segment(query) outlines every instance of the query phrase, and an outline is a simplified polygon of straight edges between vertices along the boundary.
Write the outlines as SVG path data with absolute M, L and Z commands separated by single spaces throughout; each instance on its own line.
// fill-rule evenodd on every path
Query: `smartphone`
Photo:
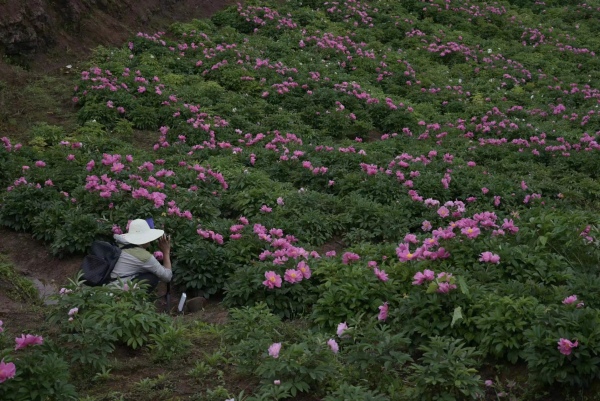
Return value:
M 150 228 L 150 229 L 154 229 L 155 227 L 153 218 L 149 218 L 145 219 L 148 224 Z

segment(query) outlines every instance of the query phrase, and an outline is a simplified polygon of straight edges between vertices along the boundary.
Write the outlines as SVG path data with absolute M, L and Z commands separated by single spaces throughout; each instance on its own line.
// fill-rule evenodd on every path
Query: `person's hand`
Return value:
M 163 236 L 159 238 L 158 245 L 159 248 L 163 254 L 169 254 L 171 249 L 170 236 L 164 235 Z

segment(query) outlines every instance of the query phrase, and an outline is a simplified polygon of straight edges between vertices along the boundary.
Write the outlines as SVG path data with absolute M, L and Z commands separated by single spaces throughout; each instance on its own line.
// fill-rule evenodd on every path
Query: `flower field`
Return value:
M 600 377 L 600 217 L 600 59 L 600 4 L 578 2 L 478 1 L 464 0 L 350 1 L 291 0 L 235 4 L 208 19 L 173 25 L 168 32 L 139 33 L 121 48 L 99 48 L 75 82 L 73 98 L 80 126 L 73 133 L 49 124 L 36 125 L 23 145 L 3 136 L 0 148 L 0 224 L 44 241 L 55 256 L 84 253 L 93 240 L 124 232 L 130 219 L 151 217 L 174 237 L 174 284 L 191 295 L 222 296 L 231 318 L 221 334 L 238 373 L 257 380 L 250 395 L 224 391 L 222 399 L 273 400 L 281 399 L 368 400 L 565 399 L 568 394 L 597 394 Z M 123 309 L 103 291 L 72 285 L 59 296 L 59 309 L 51 319 L 87 347 L 84 333 L 98 333 L 100 316 Z M 162 333 L 151 336 L 141 320 L 131 336 L 105 331 L 105 342 L 161 349 L 168 340 L 183 345 L 186 328 L 176 329 L 144 307 L 132 290 L 122 300 L 139 308 Z M 0 367 L 17 377 L 0 382 L 0 393 L 19 378 L 18 351 L 10 349 Z M 93 371 L 108 365 L 87 355 L 77 361 Z M 97 298 L 115 308 L 99 312 L 90 300 Z M 96 352 L 108 356 L 114 348 Z

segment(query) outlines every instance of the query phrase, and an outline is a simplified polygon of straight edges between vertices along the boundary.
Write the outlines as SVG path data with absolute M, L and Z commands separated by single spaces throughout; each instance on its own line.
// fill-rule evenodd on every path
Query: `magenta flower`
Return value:
M 488 379 L 489 380 L 485 380 L 484 384 L 486 385 L 484 386 L 491 387 L 493 386 L 493 381 Z
M 274 343 L 269 347 L 268 352 L 269 356 L 273 357 L 274 358 L 278 358 L 282 345 L 281 343 Z
M 154 254 L 154 256 L 158 261 L 162 261 L 164 257 L 163 253 L 160 251 L 155 251 Z
M 278 197 L 276 201 L 277 204 L 281 206 L 285 205 L 284 204 L 284 201 L 282 197 Z
M 25 335 L 26 334 L 22 334 L 21 337 L 19 337 L 15 338 L 15 344 L 16 342 L 15 350 L 19 350 L 20 349 L 25 348 L 30 345 L 39 345 L 43 344 L 43 337 L 41 336 L 37 336 L 29 334 Z
M 438 287 L 436 291 L 439 293 L 447 293 L 450 291 L 449 284 L 445 282 L 441 282 L 443 283 L 438 283 Z
M 16 368 L 14 363 L 8 362 L 10 363 L 5 363 L 3 359 L 0 362 L 0 383 L 4 383 L 3 382 L 14 377 L 16 373 Z
M 291 269 L 287 269 L 284 275 L 284 280 L 288 282 L 293 284 L 302 281 L 303 277 L 302 273 L 298 270 Z
M 304 279 L 308 279 L 310 278 L 312 273 L 309 266 L 307 265 L 305 261 L 301 261 L 297 264 L 297 268 L 298 270 L 302 275 Z
M 557 349 L 558 348 L 561 354 L 566 355 L 570 355 L 572 351 L 572 348 L 578 347 L 578 343 L 577 339 L 574 343 L 567 339 L 561 338 L 557 343 L 558 345 Z
M 504 222 L 502 226 L 502 229 L 506 230 L 513 234 L 517 233 L 519 230 L 519 228 L 518 227 L 514 225 L 514 223 L 512 219 L 504 219 Z
M 443 218 L 448 217 L 450 213 L 448 209 L 444 206 L 443 206 L 439 208 L 437 212 L 439 216 Z
M 399 246 L 396 250 L 397 255 L 400 261 L 403 262 L 412 261 L 410 260 L 416 259 L 416 253 L 412 253 L 407 249 L 401 249 Z
M 467 238 L 472 239 L 476 238 L 481 232 L 479 228 L 477 227 L 467 227 L 469 228 L 465 228 L 461 229 L 461 233 L 464 234 Z
M 348 330 L 348 326 L 346 322 L 343 322 L 338 324 L 336 334 L 337 332 L 338 337 L 342 337 L 344 332 L 347 330 Z
M 4 321 L 0 320 L 0 333 L 2 333 L 4 331 L 3 326 L 3 322 Z
M 405 243 L 406 242 L 409 242 L 415 244 L 419 242 L 416 236 L 417 235 L 411 234 L 407 234 L 404 238 Z
M 435 272 L 431 270 L 427 269 L 422 272 L 418 272 L 413 276 L 414 281 L 411 283 L 414 285 L 421 285 L 423 282 L 428 281 L 433 281 L 435 278 Z
M 426 220 L 422 222 L 422 227 L 421 227 L 423 231 L 430 231 L 432 228 L 432 226 L 430 222 Z
M 501 261 L 499 255 L 494 254 L 491 252 L 487 251 L 480 254 L 480 256 L 479 261 L 489 263 L 493 263 L 497 264 Z
M 42 168 L 46 166 L 46 163 L 42 161 L 36 161 L 35 164 L 36 167 Z
M 275 287 L 281 288 L 282 280 L 281 276 L 273 271 L 269 271 L 264 273 L 267 280 L 263 281 L 263 285 L 267 286 L 268 288 L 272 289 Z
M 378 307 L 379 311 L 380 311 L 378 315 L 378 320 L 384 321 L 386 320 L 388 315 L 388 311 L 389 307 L 387 302 L 385 302 L 385 303 Z
M 329 339 L 327 342 L 328 345 L 331 349 L 334 354 L 337 354 L 339 351 L 339 346 L 335 340 L 333 339 Z
M 349 262 L 355 261 L 360 259 L 360 256 L 357 254 L 350 252 L 345 252 L 342 256 L 342 263 L 347 264 L 347 265 L 351 263 Z
M 374 272 L 376 277 L 382 281 L 388 281 L 388 276 L 384 270 L 379 270 L 378 268 L 374 268 Z
M 567 297 L 562 301 L 563 304 L 568 305 L 574 303 L 578 300 L 576 295 L 572 295 Z
M 272 208 L 271 208 L 266 205 L 262 205 L 262 208 L 261 206 L 260 211 L 264 213 L 268 213 L 272 212 Z

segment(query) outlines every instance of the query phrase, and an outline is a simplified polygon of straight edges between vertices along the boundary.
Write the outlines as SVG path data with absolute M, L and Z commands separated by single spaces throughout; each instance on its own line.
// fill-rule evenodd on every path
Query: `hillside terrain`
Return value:
M 290 0 L 232 4 L 202 19 L 182 19 L 161 30 L 134 30 L 90 51 L 81 46 L 81 57 L 71 64 L 47 51 L 40 58 L 63 63 L 46 71 L 34 68 L 38 52 L 20 60 L 4 45 L 13 75 L 1 100 L 8 106 L 0 118 L 0 224 L 11 239 L 1 247 L 3 271 L 27 271 L 59 291 L 42 307 L 31 301 L 34 290 L 12 273 L 11 301 L 0 342 L 6 380 L 0 383 L 0 396 L 12 400 L 39 399 L 52 392 L 65 399 L 110 400 L 424 400 L 597 400 L 600 380 L 599 226 L 600 50 L 600 3 L 451 0 L 361 1 Z M 174 317 L 160 312 L 141 288 L 128 282 L 90 289 L 75 278 L 78 262 L 92 241 L 125 232 L 131 218 L 151 218 L 173 236 L 173 293 L 209 299 L 201 312 Z M 102 4 L 102 10 L 133 11 L 121 24 L 144 24 L 151 11 L 180 4 L 84 3 L 85 7 Z M 67 18 L 55 1 L 47 23 Z M 44 263 L 22 262 L 30 255 Z

